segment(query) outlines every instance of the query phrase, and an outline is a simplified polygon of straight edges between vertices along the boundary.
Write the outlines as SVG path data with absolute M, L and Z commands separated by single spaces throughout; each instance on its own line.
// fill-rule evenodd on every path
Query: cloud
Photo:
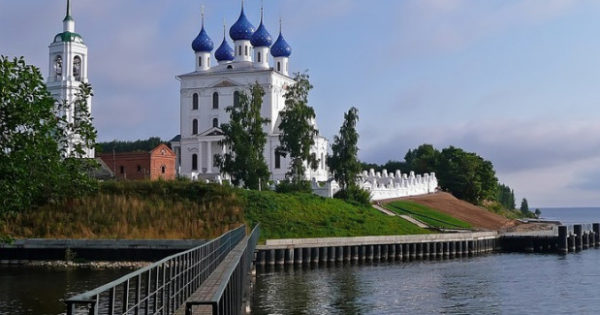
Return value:
M 461 0 L 423 0 L 419 1 L 407 1 L 396 23 L 396 35 L 392 42 L 394 49 L 402 53 L 417 56 L 423 53 L 437 54 L 459 50 L 480 40 L 503 32 L 523 27 L 538 25 L 566 14 L 578 6 L 588 5 L 590 2 L 567 0 L 500 1 L 490 5 L 490 2 Z
M 600 163 L 600 126 L 594 121 L 534 121 L 502 119 L 444 125 L 432 125 L 421 128 L 413 128 L 390 131 L 390 136 L 383 140 L 372 142 L 373 136 L 361 137 L 361 158 L 366 161 L 383 163 L 388 158 L 401 160 L 408 149 L 414 148 L 423 143 L 430 143 L 439 149 L 452 145 L 478 154 L 493 163 L 501 181 L 514 188 L 518 195 L 527 197 L 534 201 L 536 205 L 597 205 L 600 201 L 600 170 L 595 171 Z

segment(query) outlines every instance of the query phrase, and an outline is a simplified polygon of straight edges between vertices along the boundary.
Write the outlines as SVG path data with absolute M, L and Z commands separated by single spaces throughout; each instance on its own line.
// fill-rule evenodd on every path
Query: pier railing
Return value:
M 77 314 L 171 314 L 184 303 L 189 296 L 196 291 L 228 254 L 245 236 L 245 226 L 240 227 L 202 245 L 168 257 L 126 275 L 116 280 L 90 291 L 77 295 L 66 300 L 68 315 Z
M 243 302 L 248 285 L 250 269 L 253 261 L 257 242 L 260 235 L 260 228 L 258 224 L 248 236 L 232 251 L 228 257 L 219 268 L 222 268 L 222 272 L 215 272 L 212 280 L 216 285 L 215 287 L 199 294 L 198 298 L 191 297 L 185 304 L 185 315 L 193 315 L 193 306 L 209 306 L 213 315 L 232 314 L 241 314 Z

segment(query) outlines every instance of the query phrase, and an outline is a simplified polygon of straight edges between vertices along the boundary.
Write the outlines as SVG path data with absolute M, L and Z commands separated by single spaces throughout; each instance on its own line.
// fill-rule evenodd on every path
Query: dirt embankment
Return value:
M 505 230 L 520 224 L 515 220 L 511 220 L 482 208 L 456 198 L 451 194 L 443 192 L 439 192 L 434 194 L 385 200 L 384 203 L 390 202 L 396 200 L 409 200 L 432 208 L 458 219 L 469 223 L 476 228 L 490 230 Z

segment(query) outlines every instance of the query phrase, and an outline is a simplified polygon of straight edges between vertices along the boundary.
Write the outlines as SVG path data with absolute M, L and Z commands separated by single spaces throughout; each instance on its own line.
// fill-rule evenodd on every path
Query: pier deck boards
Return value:
M 176 310 L 175 315 L 185 315 L 185 309 L 187 301 L 209 301 L 214 297 L 215 293 L 222 283 L 223 281 L 227 281 L 229 279 L 224 279 L 224 275 L 230 265 L 236 262 L 244 250 L 248 241 L 248 237 L 246 237 L 234 248 L 229 253 L 217 267 L 195 292 Z M 193 306 L 192 314 L 197 315 L 213 314 L 211 305 Z

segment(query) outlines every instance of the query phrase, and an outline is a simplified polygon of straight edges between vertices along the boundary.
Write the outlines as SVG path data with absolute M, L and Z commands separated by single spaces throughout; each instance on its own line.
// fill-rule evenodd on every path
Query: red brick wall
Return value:
M 165 180 L 174 180 L 176 177 L 175 163 L 176 157 L 175 153 L 162 143 L 150 152 L 140 152 L 118 153 L 114 154 L 110 153 L 101 154 L 100 157 L 113 171 L 117 179 L 140 180 L 146 179 L 157 180 L 161 178 Z M 161 173 L 163 165 L 165 168 L 165 174 Z M 123 172 L 120 171 L 123 166 Z
M 151 179 L 154 180 L 161 178 L 164 180 L 174 180 L 176 177 L 175 163 L 176 159 L 176 154 L 165 145 L 161 144 L 151 151 Z M 162 173 L 162 169 L 163 165 L 165 168 L 165 173 Z
M 141 180 L 150 178 L 150 154 L 146 152 L 135 152 L 131 153 L 118 153 L 114 155 L 114 160 L 112 153 L 101 154 L 100 157 L 114 173 L 116 178 L 118 179 Z M 121 167 L 123 168 L 123 172 L 121 172 Z

